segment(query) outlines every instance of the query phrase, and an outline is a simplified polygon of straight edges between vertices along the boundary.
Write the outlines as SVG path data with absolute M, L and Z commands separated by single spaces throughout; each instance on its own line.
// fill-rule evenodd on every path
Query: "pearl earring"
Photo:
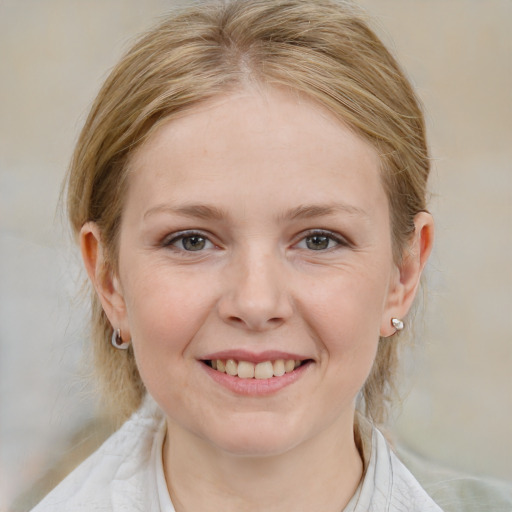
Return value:
M 404 322 L 401 320 L 397 318 L 392 318 L 391 321 L 392 326 L 397 330 L 395 331 L 400 331 L 404 329 Z

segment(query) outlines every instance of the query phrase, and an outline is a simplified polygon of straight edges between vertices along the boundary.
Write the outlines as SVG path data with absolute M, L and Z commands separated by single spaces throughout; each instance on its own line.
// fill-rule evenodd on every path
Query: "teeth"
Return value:
M 238 364 L 238 372 L 237 370 L 238 377 L 245 379 L 253 378 L 255 375 L 255 367 L 252 363 L 244 361 L 240 361 Z
M 232 376 L 236 376 L 238 372 L 238 365 L 236 361 L 231 359 L 227 359 L 225 365 L 226 373 Z
M 281 359 L 277 360 L 273 363 L 273 370 L 274 376 L 281 376 L 285 374 L 285 364 L 284 360 Z
M 295 360 L 286 360 L 284 365 L 285 369 L 285 372 L 288 373 L 292 372 L 295 368 Z
M 256 379 L 266 379 L 270 378 L 274 376 L 273 371 L 273 367 L 272 362 L 268 361 L 259 363 L 255 366 L 254 375 Z
M 285 373 L 289 373 L 300 366 L 301 360 L 286 360 L 280 359 L 273 361 L 267 361 L 255 364 L 247 361 L 237 361 L 232 359 L 224 360 L 211 360 L 211 367 L 217 371 L 244 379 L 266 379 L 283 376 Z

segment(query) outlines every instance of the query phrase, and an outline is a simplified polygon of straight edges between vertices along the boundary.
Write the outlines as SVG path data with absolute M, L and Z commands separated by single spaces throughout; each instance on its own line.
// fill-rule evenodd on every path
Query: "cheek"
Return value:
M 187 394 L 190 368 L 187 362 L 187 349 L 208 314 L 208 298 L 198 292 L 189 294 L 187 290 L 194 289 L 194 284 L 189 281 L 183 282 L 175 275 L 172 279 L 167 273 L 146 267 L 145 275 L 137 276 L 132 275 L 125 290 L 128 321 L 137 365 L 141 378 L 149 392 L 165 411 L 179 408 Z
M 329 394 L 329 400 L 340 408 L 347 407 L 354 402 L 365 383 L 373 367 L 377 352 L 379 340 L 379 319 L 377 315 L 367 315 L 363 306 L 357 309 L 352 301 L 339 300 L 329 316 L 331 320 L 322 324 L 323 332 L 318 336 L 322 341 L 322 359 L 326 362 L 324 366 L 327 379 L 331 384 Z
M 303 303 L 303 315 L 319 344 L 323 357 L 329 361 L 328 370 L 338 374 L 344 388 L 352 388 L 357 392 L 364 383 L 372 367 L 378 346 L 382 315 L 387 291 L 386 282 L 381 272 L 372 278 L 367 274 L 364 278 L 364 272 L 353 272 L 347 272 L 329 281 L 322 287 L 310 288 L 315 291 L 308 296 L 307 303 Z
M 332 274 L 320 284 L 316 281 L 302 288 L 311 291 L 303 296 L 303 310 L 312 323 L 316 325 L 333 338 L 338 338 L 348 344 L 358 341 L 364 344 L 364 340 L 374 340 L 379 338 L 381 318 L 385 307 L 387 295 L 387 275 L 383 272 L 373 272 L 370 267 L 362 268 L 340 269 Z
M 130 267 L 134 269 L 140 268 L 145 269 L 137 274 L 133 273 L 125 280 L 127 284 L 124 290 L 128 322 L 138 363 L 150 363 L 154 365 L 162 365 L 176 357 L 182 356 L 193 337 L 208 316 L 213 300 L 211 290 L 201 285 L 202 279 L 182 275 L 175 271 L 171 273 L 165 266 L 149 266 L 144 264 Z

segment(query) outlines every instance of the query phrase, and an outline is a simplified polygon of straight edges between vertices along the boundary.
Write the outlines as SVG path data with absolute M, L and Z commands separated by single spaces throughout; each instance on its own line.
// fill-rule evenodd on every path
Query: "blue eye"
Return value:
M 172 246 L 176 248 L 189 252 L 193 252 L 202 251 L 202 250 L 212 248 L 213 246 L 212 242 L 204 236 L 198 233 L 192 233 L 188 234 L 181 234 L 173 238 L 164 244 L 167 246 Z

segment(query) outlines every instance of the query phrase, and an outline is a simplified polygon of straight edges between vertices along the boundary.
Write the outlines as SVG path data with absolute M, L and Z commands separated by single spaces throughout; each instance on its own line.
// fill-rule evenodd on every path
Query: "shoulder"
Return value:
M 395 512 L 443 512 L 439 506 L 395 454 L 381 433 L 375 429 L 373 443 L 375 443 L 377 462 L 382 468 L 380 474 L 385 476 L 379 480 L 387 484 L 387 510 Z
M 156 405 L 147 397 L 141 408 L 94 453 L 70 474 L 34 508 L 31 512 L 61 512 L 68 511 L 79 512 L 83 511 L 146 510 L 147 503 L 144 494 L 144 480 L 147 474 L 153 442 L 155 435 L 163 426 L 164 420 Z
M 344 512 L 379 512 L 385 510 L 389 512 L 442 512 L 442 510 L 428 494 L 395 454 L 381 432 L 368 421 L 359 419 L 358 424 L 358 434 L 362 443 L 362 450 L 365 461 L 365 474 L 358 490 Z
M 406 464 L 410 471 L 436 503 L 438 503 L 445 512 L 479 512 L 483 511 L 512 512 L 512 484 L 487 478 L 480 478 L 460 473 L 437 465 L 421 458 L 403 448 L 399 448 L 397 452 L 400 459 Z

